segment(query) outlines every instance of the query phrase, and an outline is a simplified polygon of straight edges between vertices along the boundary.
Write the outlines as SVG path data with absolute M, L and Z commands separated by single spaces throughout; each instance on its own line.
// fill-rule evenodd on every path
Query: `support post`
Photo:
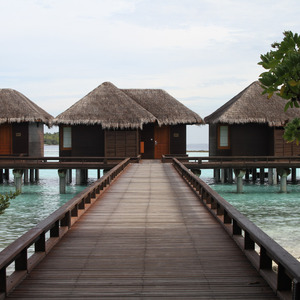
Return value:
M 273 170 L 273 184 L 276 185 L 277 185 L 278 181 L 278 177 L 277 170 L 275 167 Z
M 39 169 L 35 169 L 35 181 L 38 181 L 39 179 Z
M 295 184 L 296 184 L 297 180 L 296 179 L 296 168 L 292 168 L 292 183 Z
M 225 168 L 221 169 L 221 183 L 224 184 L 225 182 L 225 169 L 223 169 Z
M 236 177 L 237 185 L 237 193 L 242 193 L 243 191 L 243 176 L 245 175 L 246 171 L 247 170 L 241 169 L 235 169 L 234 172 Z
M 65 194 L 66 192 L 66 172 L 68 172 L 64 169 L 59 169 L 58 172 L 59 178 L 60 194 Z
M 255 182 L 257 178 L 257 171 L 255 167 L 253 170 L 252 168 L 252 181 Z
M 280 182 L 280 192 L 285 193 L 287 192 L 287 177 L 290 173 L 290 169 L 288 168 L 279 168 L 281 169 L 277 169 L 277 171 L 280 177 L 281 177 Z
M 24 183 L 28 183 L 29 182 L 28 169 L 25 169 L 24 172 Z
M 246 172 L 245 176 L 245 180 L 249 181 L 249 169 L 247 169 Z
M 273 185 L 274 184 L 273 179 L 273 175 L 274 171 L 273 173 L 273 168 L 269 168 L 268 171 L 268 181 L 269 185 Z
M 30 169 L 29 174 L 30 172 L 30 182 L 33 183 L 34 181 L 34 169 Z
M 0 183 L 3 183 L 3 169 L 0 169 Z
M 76 184 L 79 185 L 81 184 L 81 170 L 80 169 L 76 169 Z
M 21 169 L 14 169 L 13 171 L 14 179 L 16 190 L 17 191 L 22 192 L 22 180 L 23 170 Z
M 86 183 L 88 178 L 88 170 L 86 169 L 76 169 L 76 184 L 79 185 Z
M 233 173 L 232 168 L 228 168 L 227 171 L 228 172 L 227 176 L 228 180 L 227 178 L 228 183 L 233 183 Z
M 69 184 L 72 183 L 72 169 L 68 169 L 67 173 L 68 175 L 68 182 Z
M 8 182 L 9 180 L 9 169 L 5 169 L 4 176 L 4 177 Z
M 219 183 L 220 181 L 220 169 L 214 169 L 214 176 L 216 183 Z
M 260 168 L 260 184 L 264 184 L 264 176 L 265 178 L 264 168 Z

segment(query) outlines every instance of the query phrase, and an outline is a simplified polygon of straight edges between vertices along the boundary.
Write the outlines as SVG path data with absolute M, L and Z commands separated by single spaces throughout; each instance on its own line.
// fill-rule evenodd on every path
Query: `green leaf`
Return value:
M 284 108 L 284 112 L 286 112 L 290 105 L 290 101 L 289 103 L 288 101 Z

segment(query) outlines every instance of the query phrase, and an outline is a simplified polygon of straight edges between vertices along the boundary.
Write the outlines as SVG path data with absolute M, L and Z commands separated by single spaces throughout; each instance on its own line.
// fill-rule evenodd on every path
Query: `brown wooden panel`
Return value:
M 162 127 L 156 126 L 154 130 L 155 150 L 154 157 L 155 159 L 159 159 L 163 156 L 161 155 L 170 154 L 170 127 L 168 126 L 160 126 Z
M 11 124 L 3 124 L 5 125 L 0 125 L 0 155 L 8 155 L 12 154 L 12 128 Z
M 274 131 L 274 155 L 277 156 L 296 156 L 300 155 L 300 146 L 295 143 L 288 143 L 284 140 L 283 136 L 284 132 L 284 129 L 280 128 L 276 128 Z
M 118 131 L 106 131 L 105 134 L 105 156 L 110 157 L 136 157 L 138 153 L 138 140 L 137 136 L 138 132 L 136 131 L 116 130 Z

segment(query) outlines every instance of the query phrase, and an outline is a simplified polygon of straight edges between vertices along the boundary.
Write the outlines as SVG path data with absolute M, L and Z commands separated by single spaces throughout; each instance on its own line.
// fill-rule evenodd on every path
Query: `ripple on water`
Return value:
M 279 193 L 280 185 L 265 185 L 245 183 L 244 186 L 243 193 L 240 194 L 236 193 L 236 186 L 229 184 L 212 184 L 211 187 L 216 190 L 219 194 L 271 237 L 294 256 L 298 259 L 300 259 L 300 199 L 299 195 L 300 191 L 300 185 L 288 185 L 288 193 Z

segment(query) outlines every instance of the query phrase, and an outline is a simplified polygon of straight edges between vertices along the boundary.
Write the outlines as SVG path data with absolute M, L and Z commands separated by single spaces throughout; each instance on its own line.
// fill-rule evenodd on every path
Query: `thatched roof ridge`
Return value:
M 142 128 L 143 124 L 155 121 L 155 117 L 150 113 L 140 106 L 127 95 L 111 83 L 109 82 L 104 82 L 65 111 L 56 117 L 53 122 L 54 124 L 79 125 L 79 124 L 88 125 L 101 124 L 103 129 L 116 128 L 122 129 L 125 128 Z
M 156 117 L 157 122 L 160 126 L 163 125 L 190 124 L 204 124 L 204 122 L 200 116 L 196 113 L 189 109 L 180 102 L 163 90 L 161 89 L 121 89 L 135 101 Z
M 190 110 L 174 98 L 162 90 L 146 89 L 119 89 L 110 82 L 105 82 L 99 86 L 54 119 L 53 123 L 59 125 L 59 124 L 72 125 L 81 124 L 88 125 L 101 124 L 104 129 L 142 128 L 144 124 L 157 122 L 160 125 L 167 124 L 171 125 L 176 124 L 203 124 L 203 121 L 197 114 Z
M 53 117 L 18 91 L 11 89 L 0 89 L 0 124 L 7 123 L 33 122 L 39 122 L 44 123 L 50 127 L 52 122 Z
M 211 124 L 219 123 L 232 124 L 259 123 L 266 123 L 270 126 L 281 126 L 285 125 L 287 121 L 300 116 L 300 109 L 289 109 L 284 113 L 284 108 L 286 101 L 277 95 L 274 94 L 269 100 L 267 95 L 262 95 L 263 90 L 258 81 L 255 81 L 237 95 L 230 100 L 210 115 L 204 118 L 206 123 Z

